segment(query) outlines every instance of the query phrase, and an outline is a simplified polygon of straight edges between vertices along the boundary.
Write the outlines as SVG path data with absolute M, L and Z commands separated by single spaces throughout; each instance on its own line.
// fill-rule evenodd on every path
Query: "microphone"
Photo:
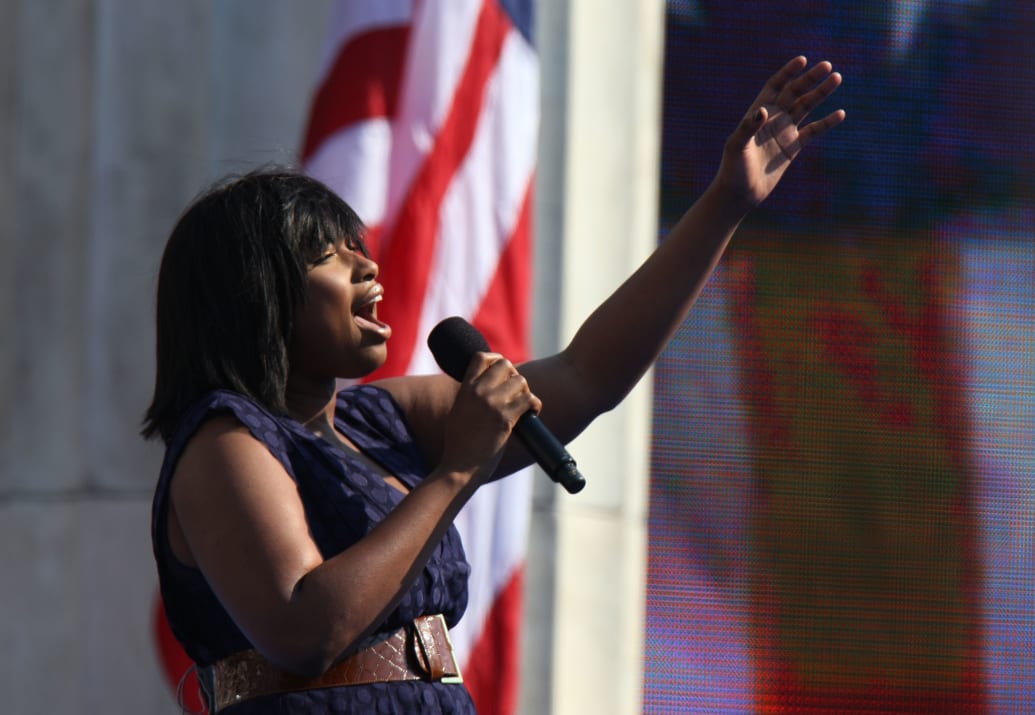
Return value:
M 579 492 L 585 485 L 585 478 L 579 473 L 575 462 L 558 439 L 548 429 L 534 412 L 528 411 L 520 417 L 513 430 L 541 467 L 552 480 L 560 484 L 571 494 Z M 437 363 L 445 373 L 458 381 L 462 381 L 471 360 L 476 352 L 487 352 L 491 350 L 484 336 L 472 325 L 461 317 L 453 316 L 442 321 L 430 332 L 427 343 Z

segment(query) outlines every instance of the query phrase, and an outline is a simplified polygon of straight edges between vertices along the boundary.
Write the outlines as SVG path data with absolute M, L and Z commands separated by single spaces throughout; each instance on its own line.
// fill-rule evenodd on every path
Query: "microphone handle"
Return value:
M 582 490 L 586 483 L 584 478 L 578 470 L 575 461 L 560 442 L 545 426 L 534 412 L 526 412 L 517 422 L 514 432 L 533 456 L 538 464 L 552 480 L 562 485 L 569 493 L 574 494 Z

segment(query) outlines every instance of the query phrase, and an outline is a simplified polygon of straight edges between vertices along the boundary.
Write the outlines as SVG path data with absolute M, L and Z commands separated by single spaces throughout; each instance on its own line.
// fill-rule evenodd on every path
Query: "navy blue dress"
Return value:
M 153 503 L 152 537 L 162 596 L 170 626 L 188 654 L 198 665 L 206 665 L 233 653 L 253 647 L 229 617 L 199 571 L 180 563 L 170 550 L 167 535 L 167 508 L 170 478 L 187 442 L 205 420 L 218 413 L 232 413 L 270 450 L 296 482 L 313 538 L 325 559 L 335 555 L 361 539 L 405 496 L 360 460 L 317 437 L 293 419 L 274 415 L 256 402 L 235 392 L 220 390 L 210 393 L 188 411 L 168 445 Z M 331 688 L 257 698 L 222 710 L 229 715 L 272 714 L 312 715 L 318 713 L 348 714 L 464 714 L 476 712 L 464 685 L 407 681 Z M 426 470 L 400 408 L 386 391 L 367 385 L 348 388 L 338 395 L 335 426 L 369 456 L 411 489 L 424 478 Z M 450 527 L 421 574 L 380 628 L 379 633 L 391 633 L 420 615 L 443 613 L 449 626 L 456 624 L 466 607 L 469 568 L 457 530 Z

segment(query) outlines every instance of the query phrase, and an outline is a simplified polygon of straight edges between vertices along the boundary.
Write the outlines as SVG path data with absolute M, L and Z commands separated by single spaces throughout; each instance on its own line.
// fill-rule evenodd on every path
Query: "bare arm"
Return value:
M 703 195 L 692 205 L 662 243 L 631 276 L 588 317 L 564 351 L 518 366 L 543 405 L 542 419 L 564 443 L 578 435 L 594 418 L 618 405 L 650 367 L 686 317 L 746 214 L 769 195 L 805 144 L 844 121 L 845 111 L 837 110 L 806 124 L 807 115 L 835 91 L 842 80 L 827 61 L 808 68 L 805 57 L 794 58 L 768 80 L 725 144 L 718 174 Z M 430 464 L 437 463 L 441 415 L 448 410 L 457 384 L 442 375 L 384 381 L 383 385 L 394 393 L 411 418 Z M 519 444 L 509 446 L 500 467 L 501 475 L 529 464 L 530 456 Z
M 803 123 L 810 112 L 839 87 L 842 78 L 824 61 L 805 71 L 806 59 L 798 56 L 770 78 L 726 142 L 718 174 L 703 195 L 690 207 L 657 250 L 584 322 L 569 345 L 558 355 L 524 364 L 520 369 L 544 404 L 542 417 L 562 440 L 572 439 L 597 415 L 616 406 L 650 367 L 686 316 L 717 265 L 744 216 L 771 193 L 794 158 L 808 142 L 842 122 L 846 114 L 839 109 L 812 123 Z

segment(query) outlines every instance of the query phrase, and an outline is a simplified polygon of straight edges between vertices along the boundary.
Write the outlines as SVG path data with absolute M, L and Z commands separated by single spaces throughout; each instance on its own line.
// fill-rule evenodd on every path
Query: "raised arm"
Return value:
M 846 113 L 839 109 L 815 121 L 805 122 L 810 113 L 837 89 L 842 79 L 829 62 L 820 62 L 806 70 L 807 59 L 797 56 L 769 79 L 726 142 L 717 176 L 701 197 L 693 204 L 654 253 L 624 283 L 590 315 L 561 354 L 523 364 L 520 369 L 544 404 L 542 418 L 563 441 L 575 437 L 595 416 L 616 406 L 650 367 L 684 319 L 717 264 L 744 216 L 771 193 L 792 161 L 809 142 L 842 122 Z
M 815 121 L 805 122 L 811 112 L 836 90 L 842 79 L 826 61 L 808 68 L 806 58 L 797 56 L 768 80 L 726 142 L 716 177 L 647 260 L 588 317 L 564 351 L 519 365 L 519 369 L 543 404 L 541 419 L 565 443 L 581 432 L 594 418 L 617 405 L 650 367 L 684 319 L 712 273 L 742 219 L 771 193 L 792 161 L 809 142 L 844 121 L 845 111 L 836 110 Z M 442 419 L 449 411 L 459 386 L 449 378 L 439 375 L 391 379 L 380 383 L 394 393 L 411 418 L 429 464 L 438 464 L 443 442 Z M 529 463 L 529 454 L 511 439 L 498 472 L 504 475 Z

